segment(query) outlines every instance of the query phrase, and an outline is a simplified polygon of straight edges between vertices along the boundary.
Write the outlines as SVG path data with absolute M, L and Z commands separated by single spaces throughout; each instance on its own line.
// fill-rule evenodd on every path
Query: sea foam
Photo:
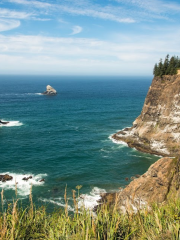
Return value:
M 96 187 L 95 186 L 89 194 L 81 194 L 79 198 L 76 199 L 76 200 L 78 204 L 78 209 L 80 209 L 84 208 L 87 210 L 88 210 L 92 211 L 94 207 L 98 205 L 98 200 L 102 199 L 101 198 L 101 194 L 104 193 L 106 193 L 106 191 L 107 190 L 103 189 Z M 39 198 L 39 200 L 47 203 L 51 203 L 59 206 L 65 208 L 66 206 L 66 202 L 65 204 L 64 198 L 58 197 L 60 198 L 49 198 L 51 199 L 43 198 Z M 68 211 L 76 212 L 74 211 L 76 211 L 73 205 L 68 204 L 67 207 Z M 72 200 L 67 203 L 73 202 L 73 199 L 68 199 L 70 200 Z
M 106 193 L 106 191 L 107 190 L 96 187 L 94 187 L 90 193 L 91 194 L 81 194 L 78 200 L 78 206 L 79 208 L 83 208 L 84 206 L 84 208 L 89 210 L 93 210 L 94 207 L 98 205 L 98 200 L 102 199 L 101 198 L 101 194 L 104 193 Z
M 0 127 L 10 127 L 21 126 L 24 124 L 18 121 L 9 121 L 9 123 L 5 124 L 0 124 Z M 1 120 L 5 122 L 7 121 L 5 120 Z
M 110 135 L 109 138 L 111 141 L 117 144 L 124 145 L 124 146 L 128 146 L 128 144 L 120 140 L 117 140 L 111 137 L 114 135 Z
M 44 184 L 43 180 L 42 182 L 39 181 L 48 175 L 46 174 L 39 174 L 35 175 L 30 173 L 26 174 L 20 174 L 7 172 L 5 173 L 0 173 L 0 175 L 4 175 L 7 174 L 13 177 L 13 179 L 9 181 L 3 182 L 0 181 L 0 188 L 4 189 L 5 190 L 15 190 L 17 186 L 17 191 L 18 195 L 22 196 L 26 196 L 30 194 L 31 185 L 32 186 L 37 186 L 42 185 Z M 32 176 L 32 178 L 27 181 L 22 179 L 26 177 L 26 178 L 30 176 Z
M 65 208 L 66 206 L 65 202 L 64 204 L 64 199 L 62 198 L 46 199 L 47 198 L 39 198 L 40 201 L 47 203 L 51 203 L 59 206 Z M 73 212 L 74 212 L 75 209 L 69 205 L 67 205 L 67 210 Z

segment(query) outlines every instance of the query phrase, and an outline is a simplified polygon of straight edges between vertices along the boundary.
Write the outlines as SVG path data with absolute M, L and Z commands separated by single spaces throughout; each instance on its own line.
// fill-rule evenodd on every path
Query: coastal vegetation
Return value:
M 158 64 L 156 63 L 154 67 L 153 72 L 154 76 L 158 76 L 162 77 L 164 75 L 173 75 L 177 74 L 178 67 L 180 70 L 180 58 L 179 60 L 178 56 L 172 56 L 169 60 L 169 54 L 165 57 L 164 61 L 161 59 L 160 59 Z
M 125 215 L 120 213 L 116 207 L 116 203 L 111 209 L 106 204 L 98 210 L 96 215 L 89 211 L 84 209 L 79 210 L 77 207 L 77 200 L 74 198 L 74 205 L 75 213 L 68 213 L 68 203 L 65 193 L 66 206 L 64 210 L 58 209 L 51 213 L 49 213 L 44 206 L 36 208 L 32 200 L 32 195 L 29 196 L 29 206 L 25 209 L 20 206 L 18 199 L 14 200 L 13 204 L 9 204 L 5 209 L 4 200 L 4 194 L 2 190 L 1 195 L 0 229 L 0 240 L 9 239 L 22 239 L 26 240 L 34 239 L 43 240 L 47 239 L 60 240 L 86 240 L 90 239 L 95 240 L 106 240 L 127 239 L 125 240 L 151 239 L 155 240 L 162 239 L 179 239 L 180 235 L 180 199 L 173 197 L 170 201 L 160 205 L 155 204 L 151 206 L 151 209 L 147 208 L 136 213 L 133 213 L 130 208 Z

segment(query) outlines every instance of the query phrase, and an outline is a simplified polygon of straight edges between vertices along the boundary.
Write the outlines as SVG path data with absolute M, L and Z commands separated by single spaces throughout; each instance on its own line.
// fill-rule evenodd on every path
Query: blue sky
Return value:
M 0 0 L 0 74 L 42 74 L 65 75 L 138 75 L 152 76 L 153 65 L 167 54 L 180 56 L 180 0 L 174 0 L 170 1 L 164 0 L 58 0 Z

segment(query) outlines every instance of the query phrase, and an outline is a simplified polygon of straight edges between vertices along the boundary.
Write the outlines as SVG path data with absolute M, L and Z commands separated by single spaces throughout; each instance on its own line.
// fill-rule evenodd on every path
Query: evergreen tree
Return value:
M 159 76 L 157 75 L 158 71 L 158 67 L 157 63 L 156 63 L 153 70 L 153 75 L 155 76 Z
M 166 70 L 168 70 L 169 62 L 169 54 L 168 54 L 165 59 L 164 61 L 163 68 L 163 75 L 168 75 L 168 71 Z
M 154 66 L 153 72 L 154 76 L 158 76 L 162 77 L 164 75 L 173 75 L 177 74 L 177 69 L 180 68 L 180 60 L 179 58 L 175 56 L 171 57 L 170 61 L 169 58 L 169 54 L 167 54 L 164 60 L 164 61 L 163 63 L 161 58 L 158 64 L 156 63 Z
M 159 69 L 158 74 L 161 78 L 164 74 L 163 73 L 163 66 L 162 59 L 160 59 L 158 66 Z

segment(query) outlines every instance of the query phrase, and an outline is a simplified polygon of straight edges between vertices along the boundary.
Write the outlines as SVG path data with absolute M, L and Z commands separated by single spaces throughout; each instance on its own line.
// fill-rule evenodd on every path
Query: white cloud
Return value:
M 24 12 L 15 11 L 7 9 L 0 8 L 0 17 L 3 18 L 10 18 L 19 19 L 23 19 L 28 18 L 31 14 L 32 16 L 32 14 Z
M 4 19 L 0 19 L 0 32 L 5 31 L 11 30 L 20 26 L 20 21 L 18 20 Z
M 47 2 L 49 1 L 27 0 L 7 0 L 7 1 L 18 4 L 27 5 L 37 10 L 42 14 L 44 10 L 44 14 L 61 13 L 67 13 L 72 15 L 76 15 L 85 16 L 118 22 L 121 23 L 133 23 L 141 21 L 151 21 L 154 19 L 164 19 L 168 20 L 174 13 L 178 13 L 180 10 L 180 4 L 174 2 L 170 2 L 159 0 L 144 1 L 140 0 L 111 0 L 108 4 L 104 5 L 98 4 L 98 1 L 77 1 L 73 0 L 55 1 Z M 119 7 L 109 3 L 115 1 L 119 3 Z
M 130 4 L 135 6 L 146 10 L 147 11 L 156 13 L 169 12 L 169 14 L 171 14 L 170 10 L 177 11 L 179 11 L 180 9 L 180 4 L 175 3 L 175 1 L 173 4 L 173 0 L 170 4 L 169 1 L 167 4 L 165 1 L 159 0 L 144 1 L 140 0 L 113 0 L 120 3 L 128 4 L 128 5 Z
M 172 38 L 172 34 L 175 30 L 175 27 L 171 32 L 165 33 L 154 36 L 148 35 L 143 36 L 143 35 L 137 37 L 130 34 L 124 38 L 122 35 L 116 35 L 116 42 L 106 41 L 102 41 L 97 39 L 77 38 L 72 37 L 68 38 L 60 38 L 37 36 L 26 36 L 22 35 L 16 36 L 8 36 L 0 35 L 0 65 L 2 70 L 1 73 L 9 73 L 10 71 L 13 73 L 31 73 L 68 74 L 92 74 L 127 75 L 131 74 L 138 75 L 151 75 L 153 66 L 155 62 L 159 61 L 160 57 L 164 57 L 168 52 L 171 56 L 177 53 L 179 45 L 180 32 L 176 31 L 176 38 Z M 131 68 L 131 72 L 129 72 L 129 67 Z M 68 72 L 70 68 L 72 72 Z
M 72 30 L 73 30 L 71 34 L 72 35 L 78 34 L 78 33 L 82 32 L 82 27 L 78 26 L 74 26 Z
M 28 0 L 8 0 L 9 2 L 21 4 L 34 6 L 40 8 L 48 8 L 52 6 L 53 5 L 45 2 L 38 1 Z
M 111 7 L 103 7 L 97 4 L 93 4 L 89 2 L 83 2 L 85 1 L 79 2 L 77 5 L 77 2 L 73 0 L 65 1 L 61 4 L 57 3 L 53 4 L 45 2 L 38 1 L 18 0 L 7 0 L 10 2 L 26 5 L 30 5 L 32 7 L 38 8 L 45 9 L 49 11 L 55 11 L 72 14 L 73 15 L 78 15 L 91 17 L 114 21 L 122 23 L 134 23 L 135 21 L 132 17 L 128 15 L 123 13 L 122 9 L 118 9 L 121 11 L 117 11 L 117 8 Z

